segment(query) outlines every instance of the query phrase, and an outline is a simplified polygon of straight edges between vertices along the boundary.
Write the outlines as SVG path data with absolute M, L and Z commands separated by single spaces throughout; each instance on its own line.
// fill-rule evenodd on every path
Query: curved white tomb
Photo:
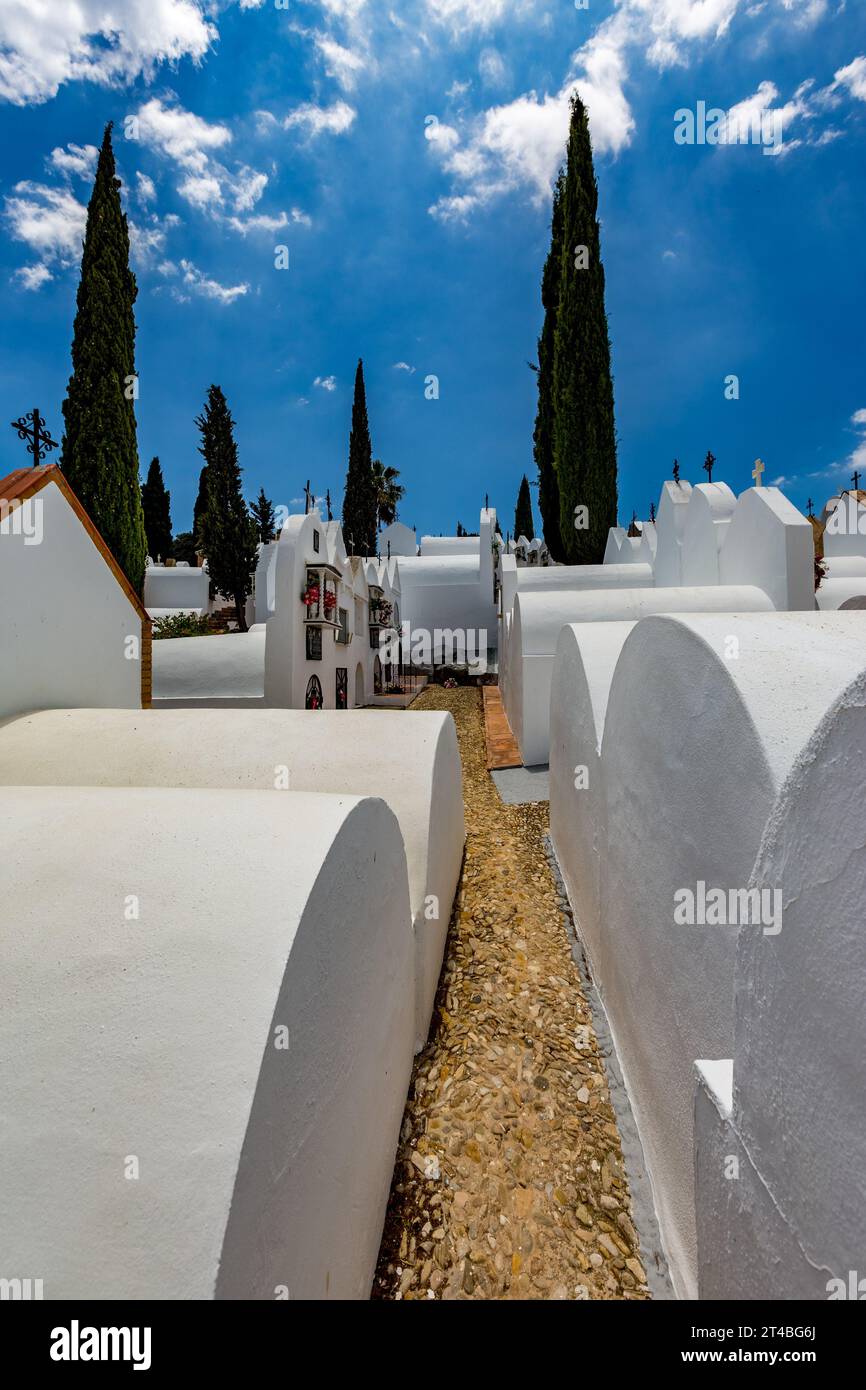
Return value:
M 866 1241 L 866 1097 L 862 1072 L 866 1043 L 866 935 L 863 928 L 866 864 L 862 810 L 866 736 L 866 677 L 861 674 L 839 699 L 805 746 L 781 789 L 750 881 L 782 890 L 782 930 L 772 939 L 741 932 L 737 957 L 734 1044 L 729 1070 L 732 1082 L 725 1106 L 704 1083 L 698 1087 L 696 1118 L 700 1293 L 703 1298 L 862 1300 Z M 737 1181 L 727 1180 L 732 1156 L 738 1163 Z
M 632 622 L 574 624 L 561 629 L 555 659 L 551 690 L 550 755 L 550 833 L 580 935 L 595 970 L 602 967 L 603 934 L 600 918 L 600 879 L 602 862 L 606 852 L 606 797 L 601 748 L 610 685 L 624 643 L 636 624 Z
M 462 858 L 465 834 L 460 761 L 453 718 L 447 713 L 334 711 L 173 709 L 138 713 L 116 710 L 50 711 L 13 720 L 0 727 L 0 784 L 195 787 L 307 791 L 379 796 L 388 802 L 398 819 L 405 844 L 416 947 L 415 994 L 417 1049 L 426 1041 Z
M 6 1269 L 40 1276 L 48 1299 L 366 1298 L 371 1288 L 412 1060 L 412 944 L 404 851 L 396 819 L 384 802 L 348 797 L 205 790 L 19 787 L 0 790 L 5 845 L 0 1030 L 4 1133 L 0 1154 L 0 1241 Z
M 653 588 L 553 593 L 519 593 L 515 601 L 509 639 L 511 645 L 508 684 L 503 696 L 509 721 L 527 767 L 549 761 L 549 716 L 550 688 L 556 644 L 563 625 L 586 622 L 635 621 L 651 613 L 703 611 L 711 612 L 772 610 L 773 605 L 763 590 L 750 586 L 716 586 L 666 589 Z
M 610 690 L 602 744 L 607 840 L 601 875 L 601 959 L 595 972 L 610 1020 L 645 1151 L 675 1289 L 684 1296 L 695 1296 L 697 1288 L 693 1146 L 693 1063 L 733 1055 L 733 979 L 738 931 L 755 932 L 765 941 L 762 927 L 731 925 L 730 897 L 746 891 L 759 845 L 779 789 L 797 755 L 831 705 L 864 664 L 866 620 L 855 615 L 797 614 L 662 615 L 641 621 L 624 644 Z M 718 888 L 725 894 L 725 913 L 712 908 L 692 924 L 682 909 L 689 894 L 699 918 L 701 897 Z

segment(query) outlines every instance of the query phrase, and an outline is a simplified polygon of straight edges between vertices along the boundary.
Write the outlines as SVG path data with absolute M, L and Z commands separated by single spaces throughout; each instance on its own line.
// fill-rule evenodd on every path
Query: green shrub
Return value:
M 152 635 L 154 639 L 164 639 L 206 635 L 212 633 L 207 616 L 201 616 L 190 613 L 179 613 L 160 617 L 154 620 Z

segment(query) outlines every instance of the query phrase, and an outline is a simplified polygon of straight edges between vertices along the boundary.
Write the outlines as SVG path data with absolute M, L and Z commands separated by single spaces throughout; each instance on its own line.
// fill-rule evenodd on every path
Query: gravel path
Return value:
M 466 851 L 429 1043 L 416 1062 L 403 1126 L 373 1296 L 384 1299 L 636 1299 L 649 1297 L 632 1217 L 619 1137 L 590 1013 L 570 951 L 542 841 L 548 827 L 548 804 L 504 806 L 487 770 L 479 689 L 426 689 L 413 709 L 449 709 L 455 717 L 462 759 L 467 828 Z

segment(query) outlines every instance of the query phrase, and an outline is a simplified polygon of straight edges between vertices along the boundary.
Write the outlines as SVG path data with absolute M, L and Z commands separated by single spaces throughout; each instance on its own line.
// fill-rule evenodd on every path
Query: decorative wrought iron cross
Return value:
M 305 502 L 305 514 L 310 514 L 312 494 L 310 488 L 310 480 L 308 479 L 304 488 Z
M 649 513 L 650 518 L 650 522 L 655 523 L 655 505 L 651 501 Z
M 680 469 L 679 464 L 676 458 L 673 462 L 673 479 L 675 483 L 679 484 L 680 476 Z
M 856 469 L 851 480 L 853 482 L 855 491 L 859 491 L 859 483 L 861 475 Z
M 35 465 L 40 465 L 45 454 L 58 447 L 57 443 L 44 428 L 46 422 L 36 407 L 32 411 L 11 423 L 11 427 L 16 430 L 20 439 L 29 441 L 27 451 L 33 456 Z
M 326 496 L 327 518 L 330 523 L 333 519 L 332 512 L 332 507 L 329 489 L 327 489 Z
M 807 501 L 807 516 L 812 517 L 813 515 L 813 508 L 814 504 L 811 496 Z
M 708 475 L 708 481 L 712 483 L 712 471 L 714 464 L 716 461 L 715 456 L 708 450 L 703 467 Z

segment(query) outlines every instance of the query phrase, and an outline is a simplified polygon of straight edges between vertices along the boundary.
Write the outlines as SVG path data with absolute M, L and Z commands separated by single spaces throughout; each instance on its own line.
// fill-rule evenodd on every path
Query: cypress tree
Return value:
M 534 540 L 534 528 L 529 484 L 525 474 L 521 482 L 518 494 L 515 512 L 514 529 L 515 540 L 523 536 L 529 541 Z
M 256 526 L 258 538 L 264 545 L 274 538 L 275 514 L 273 505 L 261 488 L 257 501 L 251 508 L 251 514 Z
M 560 495 L 560 534 L 567 560 L 572 563 L 599 563 L 603 558 L 608 531 L 617 519 L 616 441 L 608 327 L 604 299 L 604 279 L 597 214 L 597 188 L 586 108 L 577 94 L 573 95 L 565 181 L 562 199 L 562 238 L 559 297 L 554 344 L 553 394 L 554 398 L 554 463 Z M 586 507 L 586 527 L 576 530 L 575 508 Z
M 233 420 L 222 389 L 212 384 L 203 413 L 195 420 L 203 438 L 199 449 L 206 463 L 206 505 L 201 521 L 201 532 L 211 580 L 217 591 L 235 603 L 241 632 L 247 629 L 244 610 L 245 600 L 252 590 L 252 573 L 257 559 L 257 528 L 248 511 L 241 490 L 241 470 L 238 463 Z
M 137 592 L 142 592 L 147 546 L 141 500 L 134 403 L 136 389 L 134 304 L 137 293 L 135 277 L 129 267 L 129 240 L 127 219 L 122 211 L 109 122 L 106 126 L 88 210 L 72 343 L 72 370 L 63 407 L 64 427 L 60 464 L 71 486 Z
M 544 539 L 552 558 L 560 563 L 566 559 L 560 533 L 560 495 L 554 464 L 553 360 L 562 258 L 564 170 L 560 170 L 554 190 L 551 229 L 551 242 L 542 277 L 541 299 L 545 314 L 541 335 L 538 341 L 538 404 L 534 435 L 534 456 L 538 471 L 539 493 L 538 501 Z
M 201 553 L 203 549 L 202 536 L 202 525 L 207 506 L 207 464 L 200 470 L 198 491 L 194 507 L 192 532 L 197 550 Z
M 170 494 L 165 487 L 159 459 L 155 456 L 150 464 L 146 481 L 141 491 L 145 530 L 149 554 L 155 561 L 160 559 L 164 560 L 172 555 L 172 533 L 170 511 Z
M 355 380 L 348 462 L 342 516 L 343 533 L 347 544 L 351 541 L 355 554 L 374 555 L 376 551 L 377 498 L 372 465 L 372 449 L 368 421 L 362 359 L 359 359 Z

